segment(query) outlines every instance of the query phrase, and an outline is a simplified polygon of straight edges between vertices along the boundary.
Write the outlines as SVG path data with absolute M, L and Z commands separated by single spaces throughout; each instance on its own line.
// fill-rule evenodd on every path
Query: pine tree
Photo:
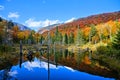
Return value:
M 59 36 L 59 41 L 61 44 L 63 36 L 62 35 L 60 32 L 58 38 Z
M 8 29 L 11 29 L 14 25 L 14 24 L 11 19 L 7 24 L 8 25 Z
M 73 32 L 71 32 L 69 38 L 68 42 L 69 40 L 69 44 L 75 43 L 74 42 L 74 36 Z
M 33 37 L 33 33 L 31 32 L 28 38 L 30 40 L 31 40 L 32 45 L 34 42 L 35 42 Z
M 44 38 L 41 34 L 40 40 L 39 40 L 42 45 Z
M 2 22 L 2 18 L 0 16 L 0 22 Z
M 97 28 L 96 30 L 95 25 L 91 25 L 91 29 L 89 35 L 89 43 L 92 39 L 92 37 L 96 35 L 97 31 Z
M 91 25 L 91 28 L 90 33 L 91 37 L 95 36 L 97 32 L 97 28 L 96 30 L 95 25 Z
M 63 38 L 63 42 L 64 44 L 68 44 L 68 37 L 66 33 L 65 34 Z
M 61 43 L 62 41 L 63 36 L 61 36 L 63 35 L 59 32 L 58 27 L 57 25 L 54 38 L 52 39 L 54 44 L 54 42 L 56 42 Z
M 55 37 L 55 41 L 59 41 L 59 35 L 58 26 L 56 26 Z
M 115 39 L 114 39 L 112 44 L 114 48 L 119 50 L 120 48 L 120 28 L 119 28 L 115 37 Z
M 78 29 L 77 38 L 76 40 L 78 41 L 76 41 L 78 45 L 80 45 L 84 44 L 83 33 L 80 29 Z

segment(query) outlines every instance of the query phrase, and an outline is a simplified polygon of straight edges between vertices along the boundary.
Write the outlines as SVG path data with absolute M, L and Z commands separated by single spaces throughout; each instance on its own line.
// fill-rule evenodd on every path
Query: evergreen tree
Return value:
M 57 25 L 56 28 L 55 35 L 57 36 L 59 34 L 58 27 Z
M 59 41 L 59 35 L 58 26 L 56 27 L 55 36 L 55 41 Z
M 28 38 L 29 39 L 30 39 L 32 44 L 35 42 L 33 37 L 33 33 L 31 32 Z
M 63 36 L 62 35 L 60 32 L 58 38 L 59 36 L 59 41 L 61 44 Z
M 96 35 L 97 31 L 97 28 L 96 30 L 95 25 L 91 25 L 91 29 L 89 35 L 89 43 L 92 39 L 92 37 Z
M 2 22 L 2 18 L 0 16 L 0 22 Z
M 97 28 L 96 30 L 95 25 L 91 25 L 91 28 L 90 33 L 91 37 L 95 36 L 97 32 Z
M 8 29 L 11 29 L 14 25 L 14 24 L 11 19 L 7 24 L 8 25 Z
M 114 48 L 119 50 L 120 48 L 120 26 L 119 28 L 116 35 L 114 40 L 113 40 L 112 44 Z
M 69 38 L 68 42 L 69 40 L 69 44 L 75 43 L 74 42 L 74 36 L 73 32 L 71 32 Z
M 63 38 L 63 42 L 64 44 L 68 44 L 68 37 L 66 33 L 65 34 Z
M 57 42 L 61 43 L 62 41 L 63 36 L 62 35 L 58 30 L 58 26 L 57 25 L 55 33 L 55 37 L 53 41 L 56 42 Z
M 39 40 L 42 45 L 44 38 L 41 34 L 40 40 Z
M 52 36 L 51 39 L 53 45 L 55 41 L 55 36 Z
M 2 36 L 0 34 L 0 44 L 2 44 Z
M 78 41 L 76 41 L 78 45 L 83 45 L 84 44 L 83 33 L 80 29 L 78 29 L 77 38 L 76 40 Z

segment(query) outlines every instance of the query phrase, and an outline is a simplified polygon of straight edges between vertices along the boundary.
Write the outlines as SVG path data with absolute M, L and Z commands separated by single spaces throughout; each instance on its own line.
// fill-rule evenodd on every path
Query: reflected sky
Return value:
M 48 64 L 47 62 L 40 61 L 39 59 L 35 58 L 33 62 L 25 61 L 27 62 L 22 63 L 22 68 L 19 67 L 19 65 L 13 66 L 8 73 L 9 76 L 12 77 L 10 80 L 48 80 Z M 49 80 L 113 80 L 115 79 L 101 77 L 99 76 L 92 75 L 87 73 L 78 71 L 73 69 L 69 67 L 63 66 L 57 66 L 56 68 L 56 65 L 50 64 L 50 78 Z M 5 70 L 1 70 L 0 73 L 0 75 L 4 75 L 3 74 Z M 3 76 L 0 76 L 0 78 L 1 80 Z

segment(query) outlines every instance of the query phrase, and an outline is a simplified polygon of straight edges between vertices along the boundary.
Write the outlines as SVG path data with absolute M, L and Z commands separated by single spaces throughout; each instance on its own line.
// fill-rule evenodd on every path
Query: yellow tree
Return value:
M 40 38 L 40 34 L 38 33 L 36 33 L 35 32 L 34 37 L 37 43 L 39 42 Z
M 18 26 L 14 26 L 12 29 L 12 33 L 13 31 L 12 35 L 13 39 L 14 42 L 18 42 L 18 40 L 17 35 L 19 31 L 19 27 Z
M 104 28 L 103 30 L 103 24 L 98 24 L 96 27 L 96 28 L 98 32 L 97 33 L 100 40 L 101 42 L 103 38 L 103 32 Z
M 0 43 L 2 43 L 2 39 L 4 35 L 4 26 L 3 22 L 0 22 Z
M 19 31 L 17 35 L 18 39 L 23 40 L 25 39 L 25 34 L 22 30 L 20 33 Z
M 12 29 L 13 33 L 13 38 L 17 38 L 17 34 L 19 31 L 19 27 L 18 26 L 14 26 Z
M 86 41 L 90 40 L 89 39 L 89 37 L 90 27 L 87 27 L 83 29 L 83 35 Z
M 23 31 L 25 35 L 25 39 L 27 40 L 30 34 L 30 31 L 29 30 L 25 30 Z

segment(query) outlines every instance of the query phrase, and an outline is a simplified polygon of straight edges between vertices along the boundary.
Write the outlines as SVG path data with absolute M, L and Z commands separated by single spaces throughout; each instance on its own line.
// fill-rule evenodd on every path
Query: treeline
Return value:
M 59 31 L 63 33 L 66 33 L 64 32 L 69 33 L 71 31 L 75 33 L 76 34 L 77 33 L 76 28 L 77 30 L 79 25 L 81 29 L 82 28 L 88 27 L 92 24 L 97 25 L 103 23 L 107 23 L 105 22 L 111 21 L 120 20 L 120 11 L 117 12 L 107 13 L 106 13 L 94 15 L 83 18 L 82 18 L 75 20 L 72 22 L 64 24 L 57 26 L 59 27 Z M 54 32 L 56 29 L 57 28 L 54 28 L 50 31 Z
M 20 31 L 19 26 L 15 25 L 11 20 L 9 21 L 5 20 L 0 17 L 0 52 L 10 52 L 12 50 L 12 46 L 20 43 L 20 40 L 22 40 L 23 44 L 34 44 L 38 42 L 38 38 L 40 37 L 40 34 L 37 33 L 33 30 L 21 30 Z
M 60 30 L 61 29 L 57 26 L 55 31 L 54 32 L 51 30 L 47 32 L 44 34 L 43 32 L 42 36 L 46 41 L 48 38 L 48 32 L 49 32 L 50 38 L 52 43 L 57 42 L 65 44 L 73 44 L 80 45 L 88 43 L 88 42 L 93 44 L 98 43 L 101 41 L 105 43 L 107 43 L 113 40 L 114 37 L 120 24 L 120 21 L 116 20 L 117 21 L 109 21 L 105 23 L 102 23 L 97 25 L 91 24 L 90 26 L 82 28 L 79 26 L 77 28 L 75 32 L 71 31 L 71 30 L 68 32 L 67 33 L 65 29 L 64 32 Z
M 120 21 L 118 20 L 114 20 L 116 21 L 109 21 L 105 23 L 103 23 L 96 25 L 92 24 L 88 27 L 82 28 L 79 26 L 77 27 L 76 31 L 77 32 L 69 31 L 69 33 L 64 30 L 64 32 L 60 31 L 59 27 L 56 27 L 56 30 L 54 32 L 50 30 L 50 31 L 47 32 L 47 34 L 44 34 L 44 33 L 40 36 L 43 38 L 39 40 L 41 41 L 45 41 L 50 40 L 51 44 L 57 43 L 63 45 L 71 45 L 76 46 L 74 45 L 81 46 L 87 45 L 85 46 L 90 47 L 89 45 L 92 45 L 99 44 L 99 46 L 97 46 L 95 50 L 97 49 L 97 53 L 105 55 L 114 58 L 112 57 L 117 58 L 119 59 L 120 53 L 119 55 L 120 51 L 119 52 L 120 44 L 119 45 L 120 37 L 120 31 L 119 33 Z
M 22 40 L 24 44 L 28 44 L 26 43 L 31 42 L 33 44 L 38 42 L 38 39 L 36 38 L 38 38 L 40 34 L 37 33 L 33 30 L 21 30 L 20 31 L 19 26 L 15 25 L 11 20 L 9 21 L 7 21 L 3 19 L 0 17 L 0 44 L 4 44 L 15 43 L 15 44 L 19 43 L 20 40 Z

